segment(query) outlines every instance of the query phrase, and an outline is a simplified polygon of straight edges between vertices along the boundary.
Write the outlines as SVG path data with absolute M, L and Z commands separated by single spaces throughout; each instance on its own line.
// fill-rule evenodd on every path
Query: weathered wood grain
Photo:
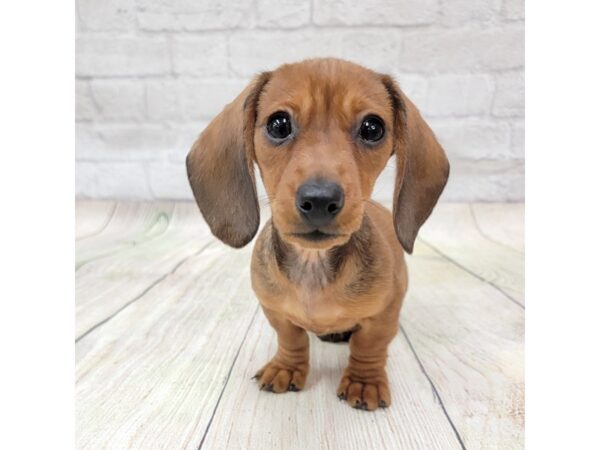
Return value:
M 99 234 L 92 239 L 83 239 L 76 243 L 76 270 L 91 261 L 104 257 L 122 249 L 135 246 L 142 242 L 153 239 L 159 236 L 167 229 L 170 217 L 174 208 L 174 204 L 170 202 L 158 202 L 154 203 L 146 202 L 139 203 L 119 202 L 110 221 Z
M 76 371 L 77 448 L 166 448 L 170 449 L 197 448 L 213 411 L 234 358 L 257 307 L 249 286 L 249 248 L 238 252 L 219 246 L 211 246 L 202 253 L 191 258 L 137 301 L 122 311 L 103 326 L 81 340 L 76 347 L 78 360 Z
M 108 224 L 116 208 L 116 202 L 112 201 L 104 201 L 78 200 L 75 205 L 75 214 L 76 218 L 75 225 L 75 234 L 76 240 L 85 239 L 94 236 L 103 230 Z
M 449 415 L 461 436 L 467 448 L 498 449 L 523 449 L 524 417 L 524 356 L 523 349 L 524 327 L 524 312 L 521 307 L 510 301 L 490 285 L 481 282 L 456 266 L 422 243 L 418 241 L 414 255 L 409 260 L 410 285 L 408 297 L 402 312 L 402 324 L 428 375 L 436 387 Z
M 476 226 L 485 237 L 495 242 L 513 249 L 524 254 L 524 219 L 525 207 L 523 203 L 474 203 L 470 205 Z
M 524 305 L 524 263 L 523 252 L 499 242 L 494 241 L 482 234 L 475 223 L 469 204 L 440 204 L 436 208 L 429 219 L 419 233 L 421 239 L 453 262 L 461 267 L 495 286 L 514 301 Z M 484 219 L 486 212 L 482 207 L 477 215 L 484 224 L 495 220 L 495 229 L 514 227 L 511 223 L 514 219 L 515 214 L 504 217 L 500 214 L 496 214 L 493 219 L 488 220 Z
M 207 226 L 201 219 L 196 207 L 188 203 L 176 203 L 173 208 L 161 210 L 155 209 L 150 215 L 160 212 L 168 223 L 160 235 L 147 239 L 134 237 L 136 245 L 124 245 L 118 248 L 113 247 L 111 252 L 90 260 L 79 268 L 76 279 L 76 338 L 79 338 L 98 324 L 105 320 L 125 305 L 139 297 L 151 286 L 157 283 L 179 264 L 213 241 Z M 147 209 L 138 209 L 138 222 L 145 223 L 149 215 Z M 132 229 L 145 230 L 134 222 Z M 118 214 L 114 219 L 119 220 Z

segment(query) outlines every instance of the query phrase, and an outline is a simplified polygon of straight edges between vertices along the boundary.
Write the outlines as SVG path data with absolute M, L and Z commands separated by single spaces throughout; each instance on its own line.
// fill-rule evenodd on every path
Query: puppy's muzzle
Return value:
M 296 206 L 299 213 L 306 223 L 318 229 L 329 225 L 344 206 L 344 193 L 342 187 L 336 183 L 323 179 L 316 179 L 308 181 L 301 185 L 296 194 Z

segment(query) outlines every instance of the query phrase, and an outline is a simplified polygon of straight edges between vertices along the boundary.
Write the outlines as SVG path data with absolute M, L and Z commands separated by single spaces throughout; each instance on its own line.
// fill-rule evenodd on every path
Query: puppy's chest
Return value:
M 382 278 L 382 271 L 373 255 L 372 246 L 357 245 L 356 238 L 344 247 L 335 250 L 319 251 L 307 251 L 291 248 L 283 242 L 276 244 L 269 234 L 265 234 L 265 238 L 256 249 L 253 260 L 253 287 L 264 307 L 282 314 L 289 320 L 305 329 L 321 334 L 344 331 L 353 328 L 361 319 L 371 316 L 379 311 L 382 305 L 382 295 L 388 286 Z
M 319 334 L 337 331 L 342 331 L 355 325 L 356 319 L 352 313 L 349 303 L 343 292 L 343 285 L 336 280 L 337 274 L 332 272 L 324 261 L 311 261 L 306 264 L 297 264 L 288 274 L 290 283 L 287 287 L 285 296 L 282 305 L 292 321 L 302 327 Z
M 286 305 L 285 310 L 291 321 L 304 328 L 319 334 L 325 334 L 331 332 L 344 331 L 348 328 L 352 328 L 357 321 L 332 289 L 328 289 L 318 290 L 297 288 L 290 291 L 284 301 Z

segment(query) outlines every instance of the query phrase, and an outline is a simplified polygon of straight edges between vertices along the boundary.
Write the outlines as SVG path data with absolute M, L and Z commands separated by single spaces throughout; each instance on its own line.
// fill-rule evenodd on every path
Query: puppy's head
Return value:
M 252 163 L 257 162 L 269 199 L 274 225 L 283 239 L 306 248 L 323 249 L 342 244 L 361 226 L 366 204 L 371 195 L 375 181 L 392 155 L 396 158 L 397 171 L 394 196 L 394 223 L 397 235 L 404 248 L 411 253 L 418 230 L 430 214 L 446 183 L 449 167 L 445 154 L 415 107 L 390 78 L 349 62 L 332 59 L 318 59 L 282 66 L 276 70 L 259 76 L 211 122 L 195 143 L 187 158 L 188 175 L 196 200 L 213 233 L 226 244 L 239 248 L 246 244 L 255 236 L 259 222 L 259 212 Z

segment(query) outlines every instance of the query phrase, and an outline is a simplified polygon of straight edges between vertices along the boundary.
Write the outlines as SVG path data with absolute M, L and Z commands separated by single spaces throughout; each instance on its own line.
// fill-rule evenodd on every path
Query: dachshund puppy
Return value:
M 214 236 L 236 249 L 248 244 L 257 233 L 260 220 L 253 166 L 257 164 L 269 198 L 272 215 L 256 240 L 251 265 L 252 286 L 269 321 L 279 337 L 277 354 L 256 374 L 260 387 L 278 393 L 303 389 L 309 369 L 309 331 L 328 341 L 349 340 L 350 357 L 336 393 L 353 407 L 371 410 L 390 405 L 391 398 L 386 371 L 387 347 L 399 329 L 399 314 L 407 287 L 407 272 L 403 250 L 411 254 L 418 230 L 430 214 L 447 181 L 450 166 L 443 150 L 414 105 L 390 78 L 349 62 L 336 59 L 314 59 L 282 66 L 271 72 L 262 73 L 210 123 L 194 144 L 186 160 L 189 179 L 197 203 Z M 374 184 L 390 157 L 395 157 L 397 166 L 392 213 L 370 199 Z

